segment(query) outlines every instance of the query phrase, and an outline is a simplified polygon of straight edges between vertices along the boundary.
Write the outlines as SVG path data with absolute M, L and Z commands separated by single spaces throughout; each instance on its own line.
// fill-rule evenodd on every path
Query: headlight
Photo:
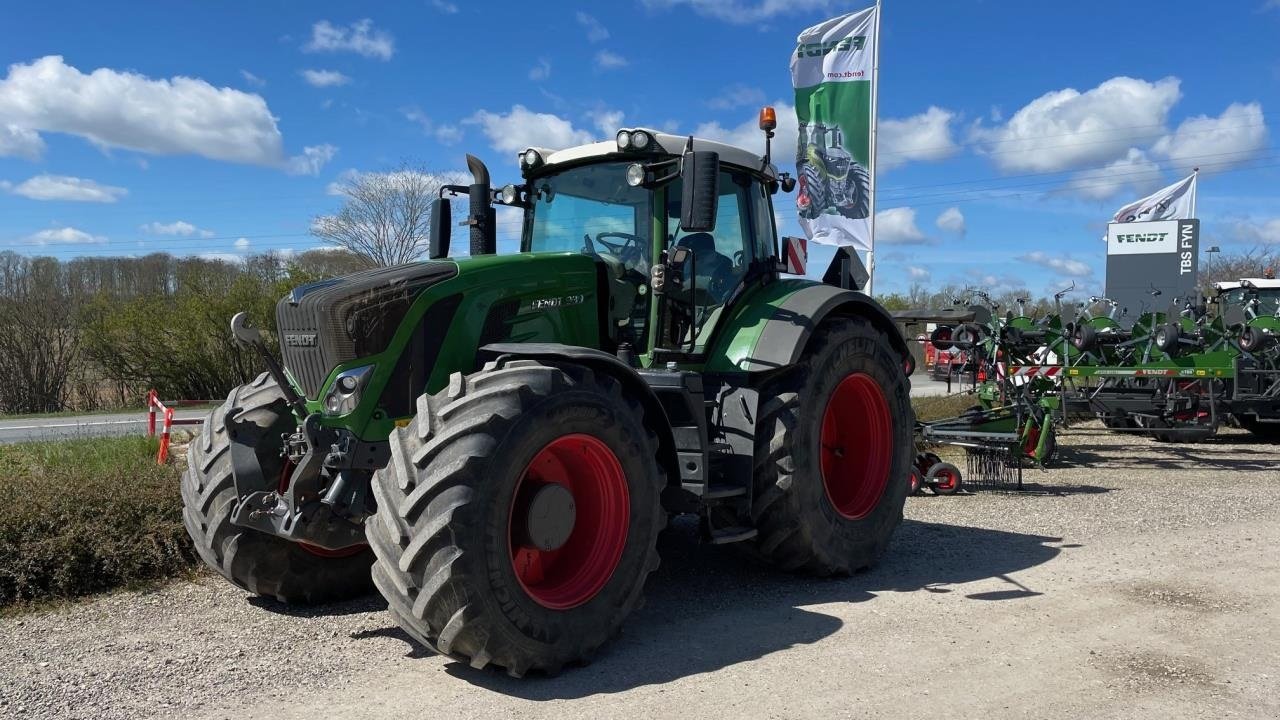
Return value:
M 631 136 L 631 142 L 633 150 L 644 150 L 649 144 L 652 138 L 646 131 L 635 131 Z
M 634 187 L 641 187 L 644 183 L 646 173 L 644 167 L 641 163 L 632 163 L 627 167 L 626 174 L 626 181 L 629 186 Z
M 519 192 L 515 185 L 511 184 L 507 184 L 502 187 L 499 192 L 499 198 L 501 202 L 506 205 L 514 205 L 519 199 Z
M 543 159 L 536 149 L 529 148 L 521 155 L 521 166 L 526 170 L 535 168 L 543 163 Z
M 358 406 L 362 392 L 374 368 L 373 364 L 346 370 L 339 374 L 335 381 L 331 390 L 326 395 L 323 402 L 325 413 L 331 415 L 344 415 L 351 412 Z
M 624 130 L 617 133 L 617 145 L 620 150 L 629 150 L 632 146 L 632 133 L 628 131 Z

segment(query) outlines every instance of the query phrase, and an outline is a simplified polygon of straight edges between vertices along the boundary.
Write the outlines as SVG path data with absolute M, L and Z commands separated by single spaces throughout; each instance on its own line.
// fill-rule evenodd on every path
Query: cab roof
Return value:
M 638 151 L 620 151 L 614 139 L 558 150 L 553 150 L 534 147 L 544 159 L 543 165 L 538 168 L 538 172 L 560 165 L 568 165 L 591 159 L 634 159 L 638 161 L 653 157 L 655 150 Z M 763 175 L 770 180 L 778 179 L 778 171 L 774 165 L 765 163 L 763 157 L 745 149 L 717 141 L 693 137 L 693 151 L 712 151 L 718 153 L 720 162 L 744 168 Z M 631 132 L 642 130 L 652 136 L 662 155 L 680 155 L 684 152 L 690 136 L 674 135 L 647 128 L 624 128 Z
M 1245 278 L 1240 281 L 1242 285 L 1251 289 L 1280 289 L 1280 280 L 1276 279 L 1256 278 Z

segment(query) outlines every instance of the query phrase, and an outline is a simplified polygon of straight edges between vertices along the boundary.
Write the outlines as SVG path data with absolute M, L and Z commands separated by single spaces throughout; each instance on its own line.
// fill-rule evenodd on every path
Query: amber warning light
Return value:
M 774 108 L 770 107 L 764 107 L 760 110 L 759 119 L 759 128 L 763 131 L 770 132 L 776 129 L 777 125 L 776 114 Z

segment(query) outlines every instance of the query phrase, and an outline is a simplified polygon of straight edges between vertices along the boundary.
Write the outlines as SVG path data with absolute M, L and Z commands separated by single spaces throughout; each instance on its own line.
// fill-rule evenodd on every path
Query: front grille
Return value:
M 421 262 L 357 273 L 340 279 L 302 286 L 277 303 L 277 326 L 284 363 L 308 398 L 317 399 L 326 377 L 337 364 L 382 352 L 395 330 L 387 333 L 381 324 L 398 326 L 409 306 L 383 307 L 378 300 L 389 295 L 415 296 L 425 287 L 455 276 L 458 268 L 452 262 Z M 357 312 L 371 310 L 375 314 L 363 319 Z M 362 340 L 357 344 L 351 335 L 355 334 Z M 377 332 L 362 332 L 373 327 Z

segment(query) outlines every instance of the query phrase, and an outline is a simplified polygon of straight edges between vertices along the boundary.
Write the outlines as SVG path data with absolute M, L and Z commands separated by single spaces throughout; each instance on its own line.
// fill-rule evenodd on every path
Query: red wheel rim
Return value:
M 944 469 L 935 474 L 934 479 L 934 484 L 937 489 L 943 491 L 949 491 L 955 489 L 958 485 L 958 480 L 956 474 L 949 469 Z
M 508 541 L 512 565 L 518 582 L 531 599 L 548 609 L 565 610 L 587 603 L 606 585 L 621 560 L 629 529 L 629 492 L 624 472 L 615 454 L 602 440 L 587 434 L 569 434 L 554 440 L 537 453 L 526 468 L 517 484 L 508 519 Z M 553 550 L 543 550 L 529 544 L 521 527 L 537 491 L 546 484 L 560 484 L 572 494 L 575 507 L 575 518 L 572 530 L 564 544 Z
M 821 432 L 821 474 L 826 495 L 834 509 L 843 517 L 854 520 L 866 517 L 876 506 L 887 484 L 893 456 L 893 423 L 885 396 L 879 385 L 871 376 L 864 373 L 854 373 L 843 379 L 829 398 L 824 414 Z

